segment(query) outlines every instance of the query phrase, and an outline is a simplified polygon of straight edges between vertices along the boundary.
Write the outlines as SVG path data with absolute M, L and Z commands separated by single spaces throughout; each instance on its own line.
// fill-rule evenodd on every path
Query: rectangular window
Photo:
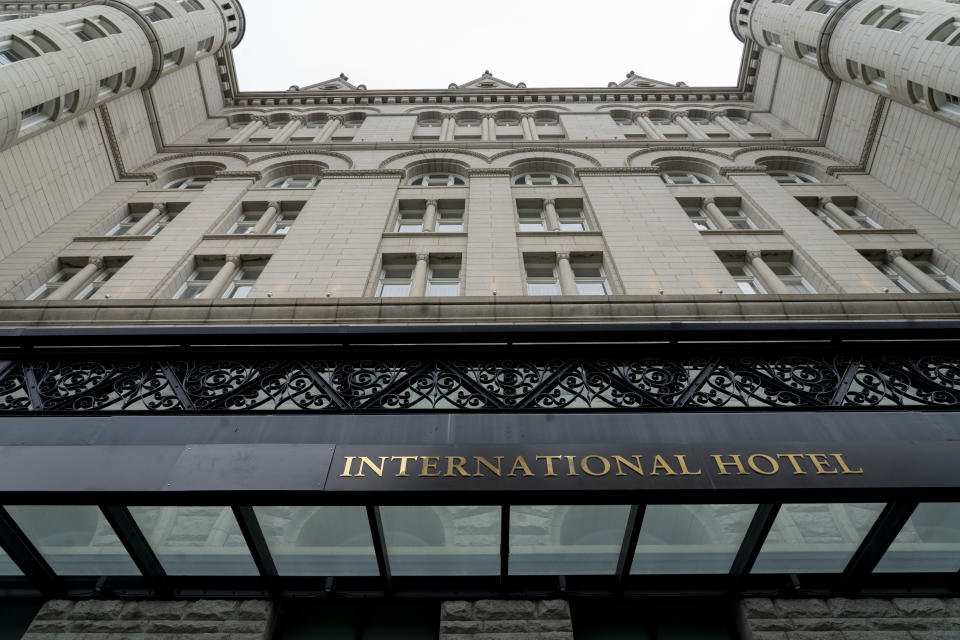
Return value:
M 584 212 L 581 207 L 557 207 L 557 214 L 559 219 L 560 229 L 563 231 L 584 231 L 588 230 Z
M 287 235 L 297 217 L 298 213 L 296 212 L 282 212 L 277 216 L 268 233 L 278 235 Z
M 914 259 L 910 261 L 924 273 L 949 291 L 954 292 L 960 292 L 960 284 L 953 278 L 949 276 L 941 269 L 935 265 L 930 260 L 922 259 Z
M 464 201 L 440 201 L 437 214 L 436 229 L 437 232 L 462 232 L 464 220 Z
M 25 47 L 11 40 L 0 42 L 0 66 L 11 64 L 25 59 L 29 57 L 34 57 L 35 54 Z
M 757 226 L 739 206 L 720 206 L 720 210 L 724 216 L 730 223 L 734 229 L 745 230 L 757 229 Z
M 928 40 L 943 43 L 954 46 L 960 46 L 960 20 L 952 19 L 942 25 L 929 36 Z
M 552 296 L 560 295 L 560 289 L 557 277 L 555 261 L 544 258 L 525 258 L 525 271 L 527 286 L 527 294 L 532 295 Z
M 887 87 L 885 72 L 879 69 L 864 65 L 864 78 L 867 83 L 883 88 Z
M 185 11 L 190 12 L 196 11 L 203 10 L 203 5 L 197 0 L 177 0 L 177 2 Z
M 764 29 L 763 34 L 768 46 L 777 47 L 782 48 L 781 39 L 779 35 L 765 30 Z
M 790 293 L 798 293 L 803 294 L 816 293 L 816 291 L 802 276 L 793 264 L 783 261 L 765 261 L 771 270 L 783 283 L 789 289 Z
M 725 267 L 736 283 L 741 293 L 752 295 L 766 293 L 766 291 L 752 269 L 742 261 L 734 261 L 724 261 Z
M 227 233 L 233 235 L 247 235 L 252 233 L 263 214 L 262 212 L 246 212 L 241 214 L 230 228 Z
M 881 20 L 877 26 L 880 28 L 899 32 L 903 31 L 918 18 L 918 14 L 914 14 L 899 10 L 895 10 Z
M 162 7 L 158 5 L 152 5 L 140 9 L 141 14 L 148 20 L 151 22 L 158 22 L 172 17 L 171 14 Z
M 797 43 L 797 49 L 800 56 L 809 60 L 815 61 L 818 59 L 816 47 L 803 43 Z
M 112 22 L 103 16 L 98 16 L 93 18 L 93 22 L 107 35 L 111 35 L 120 33 L 119 28 Z
M 683 207 L 685 212 L 690 220 L 698 231 L 714 229 L 715 228 L 712 222 L 700 207 L 696 205 L 688 205 Z
M 839 208 L 848 216 L 861 227 L 867 229 L 877 229 L 882 228 L 880 224 L 875 221 L 855 205 L 840 205 Z
M 908 93 L 911 100 L 914 104 L 926 105 L 926 93 L 923 86 L 908 80 Z
M 122 80 L 122 74 L 118 73 L 100 80 L 98 91 L 98 97 L 102 98 L 111 94 L 118 92 L 120 88 Z
M 933 103 L 937 110 L 946 112 L 953 115 L 960 115 L 960 96 L 943 92 L 938 90 L 932 90 Z
M 210 37 L 203 40 L 198 41 L 197 46 L 197 53 L 206 53 L 211 51 L 213 47 L 214 41 L 214 37 Z
M 67 29 L 76 35 L 80 40 L 85 42 L 100 38 L 106 37 L 106 33 L 105 33 L 91 22 L 86 20 L 72 24 L 67 25 Z
M 220 265 L 206 265 L 195 269 L 174 297 L 178 299 L 195 299 L 200 296 L 220 269 Z
M 808 210 L 822 222 L 831 229 L 837 229 L 841 228 L 840 224 L 833 219 L 824 209 L 817 205 L 807 205 Z
M 851 78 L 857 80 L 861 80 L 861 73 L 860 66 L 857 62 L 848 59 L 846 63 L 848 73 Z
M 401 211 L 398 217 L 396 231 L 403 233 L 417 233 L 423 231 L 423 220 L 425 213 L 424 211 Z
M 883 257 L 870 258 L 870 262 L 880 271 L 889 278 L 894 286 L 901 291 L 907 293 L 919 293 L 920 291 L 896 269 L 885 261 Z
M 49 53 L 58 51 L 61 49 L 48 38 L 39 32 L 35 31 L 25 35 L 27 40 L 43 53 Z M 32 52 L 31 54 L 24 57 L 33 57 Z M 16 43 L 14 45 L 16 49 Z
M 221 297 L 234 299 L 247 298 L 261 273 L 264 268 L 261 266 L 244 266 L 239 268 L 228 286 Z
M 598 259 L 595 261 L 589 258 L 575 258 L 571 260 L 571 266 L 574 273 L 576 284 L 578 295 L 607 295 L 609 292 L 603 269 Z
M 116 273 L 120 269 L 117 267 L 110 267 L 100 270 L 89 282 L 89 283 L 74 296 L 73 300 L 87 300 L 94 296 Z
M 181 48 L 174 51 L 166 53 L 163 57 L 163 68 L 171 68 L 180 64 L 185 50 Z
M 47 298 L 58 288 L 69 280 L 80 271 L 80 267 L 63 266 L 49 279 L 25 299 L 30 300 L 42 300 Z
M 518 229 L 521 231 L 545 231 L 544 213 L 542 209 L 531 205 L 526 205 L 518 208 Z
M 841 0 L 815 0 L 806 10 L 826 15 L 831 14 L 839 4 Z
M 429 274 L 426 293 L 427 296 L 460 296 L 460 260 L 431 258 L 429 268 Z
M 23 131 L 48 121 L 52 120 L 56 113 L 58 100 L 54 99 L 21 111 L 21 131 Z
M 380 297 L 404 297 L 409 296 L 414 266 L 413 262 L 399 262 L 401 263 L 385 264 L 382 269 L 380 281 L 377 294 Z

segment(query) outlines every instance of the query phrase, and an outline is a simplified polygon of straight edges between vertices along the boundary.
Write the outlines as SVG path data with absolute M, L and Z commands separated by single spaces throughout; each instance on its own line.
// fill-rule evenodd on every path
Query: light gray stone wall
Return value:
M 463 601 L 448 601 L 443 603 L 442 608 L 439 640 L 573 640 L 572 625 L 568 603 L 562 600 L 529 601 L 525 600 L 480 600 L 475 602 Z
M 955 598 L 829 599 L 778 599 L 758 598 L 741 601 L 743 640 L 956 640 L 960 635 L 960 599 Z
M 258 600 L 240 601 L 234 600 L 158 601 L 87 600 L 82 601 L 52 600 L 45 603 L 22 640 L 147 640 L 264 640 L 268 637 L 272 606 L 270 602 Z

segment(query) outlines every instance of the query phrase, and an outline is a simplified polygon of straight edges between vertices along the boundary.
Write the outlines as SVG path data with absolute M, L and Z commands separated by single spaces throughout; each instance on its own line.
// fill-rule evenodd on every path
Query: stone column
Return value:
M 836 205 L 832 201 L 829 197 L 820 198 L 820 207 L 836 222 L 842 227 L 848 229 L 861 229 L 862 227 L 852 218 Z
M 286 143 L 302 125 L 304 120 L 303 116 L 293 116 L 289 122 L 275 135 L 271 143 L 276 144 Z
M 493 140 L 496 138 L 495 133 L 494 116 L 491 114 L 486 114 L 481 116 L 481 140 L 486 141 Z
M 718 229 L 733 229 L 734 227 L 727 217 L 723 213 L 716 204 L 714 198 L 707 198 L 703 200 L 703 207 L 706 214 Z
M 241 264 L 241 258 L 238 256 L 227 256 L 224 264 L 210 282 L 200 295 L 196 299 L 209 299 L 218 298 L 223 292 L 226 286 L 231 280 Z
M 650 120 L 649 115 L 645 113 L 641 113 L 636 116 L 634 121 L 645 133 L 649 139 L 656 140 L 661 140 L 665 139 L 661 132 L 659 130 Z
M 746 259 L 747 263 L 753 270 L 755 274 L 762 283 L 767 291 L 774 294 L 790 294 L 789 290 L 780 279 L 763 260 L 761 251 L 757 250 L 751 250 L 746 252 Z
M 422 230 L 425 232 L 435 232 L 437 215 L 437 200 L 428 200 L 427 202 L 422 224 Z
M 104 261 L 102 257 L 96 256 L 92 256 L 84 267 L 69 279 L 54 290 L 46 299 L 49 300 L 65 300 L 72 299 L 104 266 Z
M 571 266 L 569 253 L 563 252 L 557 252 L 557 266 L 559 282 L 562 295 L 578 295 L 575 275 Z
M 321 143 L 330 141 L 335 132 L 343 124 L 343 116 L 336 115 L 330 117 L 325 125 L 317 136 L 314 142 Z
M 676 114 L 672 117 L 676 123 L 687 132 L 690 137 L 694 139 L 708 139 L 708 137 L 700 128 L 700 127 L 691 122 L 689 118 L 686 114 Z
M 240 144 L 246 142 L 258 131 L 264 126 L 266 122 L 265 118 L 255 115 L 247 125 L 228 140 L 228 144 Z
M 555 206 L 555 199 L 546 199 L 544 202 L 545 221 L 547 230 L 552 231 L 557 231 L 561 229 L 559 218 Z
M 901 250 L 886 250 L 886 261 L 925 293 L 944 293 L 949 291 L 935 280 L 921 270 L 910 261 L 904 258 Z
M 167 207 L 162 203 L 154 203 L 151 209 L 132 226 L 125 235 L 132 236 L 142 235 L 145 231 L 149 229 L 160 216 L 165 213 Z
M 526 117 L 530 135 L 530 140 L 535 141 L 539 141 L 539 136 L 536 129 L 536 125 L 534 116 L 530 114 L 526 114 L 524 117 Z
M 752 139 L 752 137 L 737 124 L 732 121 L 727 117 L 723 115 L 717 115 L 712 119 L 733 137 L 737 139 Z
M 455 116 L 452 114 L 444 114 L 442 121 L 440 135 L 440 141 L 450 141 L 454 139 L 455 121 Z
M 427 272 L 429 254 L 425 253 L 419 253 L 416 255 L 417 261 L 412 276 L 409 296 L 413 297 L 422 297 L 426 296 Z
M 532 125 L 531 121 L 530 116 L 526 114 L 522 114 L 520 117 L 520 125 L 524 140 L 534 140 L 532 129 Z
M 263 234 L 267 233 L 270 227 L 275 220 L 280 207 L 280 203 L 276 201 L 269 202 L 266 210 L 261 216 L 251 232 L 253 234 Z

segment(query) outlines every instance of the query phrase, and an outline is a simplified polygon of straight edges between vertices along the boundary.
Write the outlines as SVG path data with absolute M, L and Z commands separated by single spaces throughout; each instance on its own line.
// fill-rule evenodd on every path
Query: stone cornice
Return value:
M 385 178 L 396 179 L 402 178 L 406 173 L 402 170 L 387 169 L 361 170 L 352 169 L 350 170 L 323 170 L 320 175 L 322 180 L 333 179 L 381 179 Z
M 616 176 L 659 175 L 659 168 L 652 167 L 601 167 L 581 168 L 575 169 L 575 173 L 578 177 L 591 176 Z
M 250 179 L 257 181 L 261 180 L 262 176 L 261 172 L 248 170 L 242 171 L 237 171 L 223 170 L 215 173 L 216 180 L 229 179 L 243 180 Z

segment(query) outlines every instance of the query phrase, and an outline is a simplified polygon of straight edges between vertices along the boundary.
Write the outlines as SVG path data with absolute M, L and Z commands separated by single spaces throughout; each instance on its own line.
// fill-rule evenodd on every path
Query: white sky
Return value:
M 451 83 L 463 84 L 480 76 L 485 69 L 509 83 L 526 82 L 529 87 L 605 87 L 609 81 L 623 81 L 628 71 L 670 83 L 683 81 L 692 86 L 732 86 L 736 82 L 742 45 L 732 34 L 728 19 L 731 0 L 505 0 L 429 2 L 403 2 L 399 0 L 372 0 L 345 2 L 326 0 L 241 0 L 247 19 L 246 36 L 234 52 L 241 91 L 285 90 L 291 85 L 307 86 L 345 73 L 353 84 L 366 84 L 369 89 L 410 89 L 445 88 Z

